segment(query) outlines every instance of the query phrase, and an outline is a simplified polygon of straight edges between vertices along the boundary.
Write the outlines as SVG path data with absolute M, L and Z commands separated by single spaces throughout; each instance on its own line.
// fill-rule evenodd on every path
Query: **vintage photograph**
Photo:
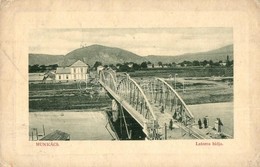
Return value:
M 69 29 L 31 29 L 28 36 L 29 50 L 28 74 L 29 78 L 29 128 L 28 137 L 29 141 L 80 140 L 184 140 L 199 139 L 234 139 L 233 86 L 234 61 L 233 48 L 233 27 L 174 27 L 172 28 L 99 28 Z

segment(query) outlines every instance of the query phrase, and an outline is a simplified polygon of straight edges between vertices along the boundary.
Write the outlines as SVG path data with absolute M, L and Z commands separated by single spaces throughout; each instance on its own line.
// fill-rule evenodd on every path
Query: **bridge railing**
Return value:
M 117 93 L 121 96 L 133 107 L 134 107 L 137 112 L 142 115 L 145 119 L 149 120 L 149 122 L 154 121 L 156 120 L 156 116 L 154 115 L 153 110 L 147 98 L 142 89 L 136 82 L 136 81 L 131 78 L 130 77 L 127 73 L 126 75 L 126 78 L 122 79 L 118 84 L 117 89 Z
M 161 106 L 161 112 L 167 112 L 172 113 L 173 118 L 177 120 L 186 124 L 187 124 L 191 123 L 194 117 L 192 113 L 187 106 L 183 100 L 172 86 L 165 81 L 164 79 L 160 78 L 155 78 L 155 80 L 146 82 L 148 83 L 142 83 L 142 88 L 145 92 L 151 103 L 154 104 Z
M 117 81 L 115 72 L 112 70 L 103 70 L 99 71 L 99 81 L 101 81 L 102 82 L 112 90 L 116 92 L 117 83 L 115 82 Z
M 140 86 L 127 74 L 120 78 L 120 81 L 117 81 L 118 79 L 115 74 L 116 73 L 111 70 L 101 70 L 99 76 L 100 74 L 100 78 L 99 81 L 104 88 L 110 91 L 109 93 L 122 105 L 124 105 L 123 107 L 128 111 L 130 115 L 132 115 L 143 128 L 144 133 L 146 134 L 148 138 L 153 139 L 151 138 L 155 138 L 156 134 L 156 117 L 153 112 L 153 110 L 146 96 Z

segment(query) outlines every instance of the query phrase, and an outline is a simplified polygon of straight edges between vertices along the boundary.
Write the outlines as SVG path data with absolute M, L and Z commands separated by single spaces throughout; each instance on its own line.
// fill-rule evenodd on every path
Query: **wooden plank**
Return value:
M 41 139 L 39 140 L 70 140 L 70 135 L 67 133 L 57 130 L 47 135 Z

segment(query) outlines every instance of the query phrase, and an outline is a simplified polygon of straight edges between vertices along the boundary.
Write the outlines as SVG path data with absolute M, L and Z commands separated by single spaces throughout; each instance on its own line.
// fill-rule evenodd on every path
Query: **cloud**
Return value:
M 152 54 L 155 55 L 175 55 L 190 52 L 200 52 L 218 48 L 233 43 L 233 35 L 232 28 L 168 28 L 164 29 L 160 28 L 157 29 L 153 28 L 145 29 L 139 28 L 141 29 L 43 29 L 35 30 L 30 33 L 30 44 L 29 51 L 36 53 L 61 54 L 66 54 L 71 51 L 80 47 L 81 44 L 91 45 L 93 44 L 97 44 L 120 48 L 128 50 L 143 56 Z

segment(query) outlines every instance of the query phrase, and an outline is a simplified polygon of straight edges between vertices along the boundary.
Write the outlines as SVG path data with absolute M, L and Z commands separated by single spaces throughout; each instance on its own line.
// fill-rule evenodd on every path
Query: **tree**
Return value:
M 39 64 L 36 64 L 32 66 L 31 65 L 31 69 L 29 69 L 29 72 L 33 73 L 40 72 L 41 68 L 40 69 Z
M 211 59 L 209 62 L 210 67 L 211 66 L 213 65 L 213 61 Z
M 47 66 L 52 68 L 50 69 L 52 70 L 56 70 L 58 66 L 58 64 L 54 64 L 52 65 Z
M 226 67 L 229 67 L 234 63 L 229 60 L 229 56 L 227 56 Z
M 202 61 L 201 64 L 202 66 L 206 66 L 208 63 L 208 61 L 206 60 Z
M 158 64 L 158 66 L 162 66 L 163 65 L 161 61 L 159 61 Z
M 96 61 L 93 67 L 95 68 L 93 69 L 97 69 L 98 66 L 102 65 L 102 62 Z
M 134 63 L 132 68 L 134 69 L 132 70 L 140 70 L 141 68 L 141 66 L 136 63 Z
M 120 63 L 118 63 L 115 65 L 120 67 L 122 64 Z
M 232 67 L 233 65 L 233 61 L 232 59 L 230 63 L 231 65 Z
M 119 71 L 123 72 L 127 72 L 129 69 L 128 65 L 124 64 L 119 67 Z
M 188 66 L 192 66 L 192 62 L 190 61 L 186 61 L 185 59 L 184 64 L 186 64 Z
M 117 69 L 115 65 L 113 64 L 109 64 L 109 67 L 114 70 L 116 70 Z
M 196 60 L 192 62 L 192 65 L 195 66 L 200 66 L 200 62 Z
M 29 74 L 31 71 L 31 67 L 33 66 L 29 65 Z
M 213 66 L 220 66 L 220 63 L 219 62 L 215 62 L 214 61 Z
M 46 71 L 46 66 L 45 65 L 41 65 L 40 68 L 42 72 Z
M 192 62 L 184 60 L 182 63 L 179 64 L 183 67 L 186 66 L 192 66 Z
M 148 68 L 146 67 L 148 67 L 146 62 L 142 62 L 141 64 L 141 68 L 146 69 Z

